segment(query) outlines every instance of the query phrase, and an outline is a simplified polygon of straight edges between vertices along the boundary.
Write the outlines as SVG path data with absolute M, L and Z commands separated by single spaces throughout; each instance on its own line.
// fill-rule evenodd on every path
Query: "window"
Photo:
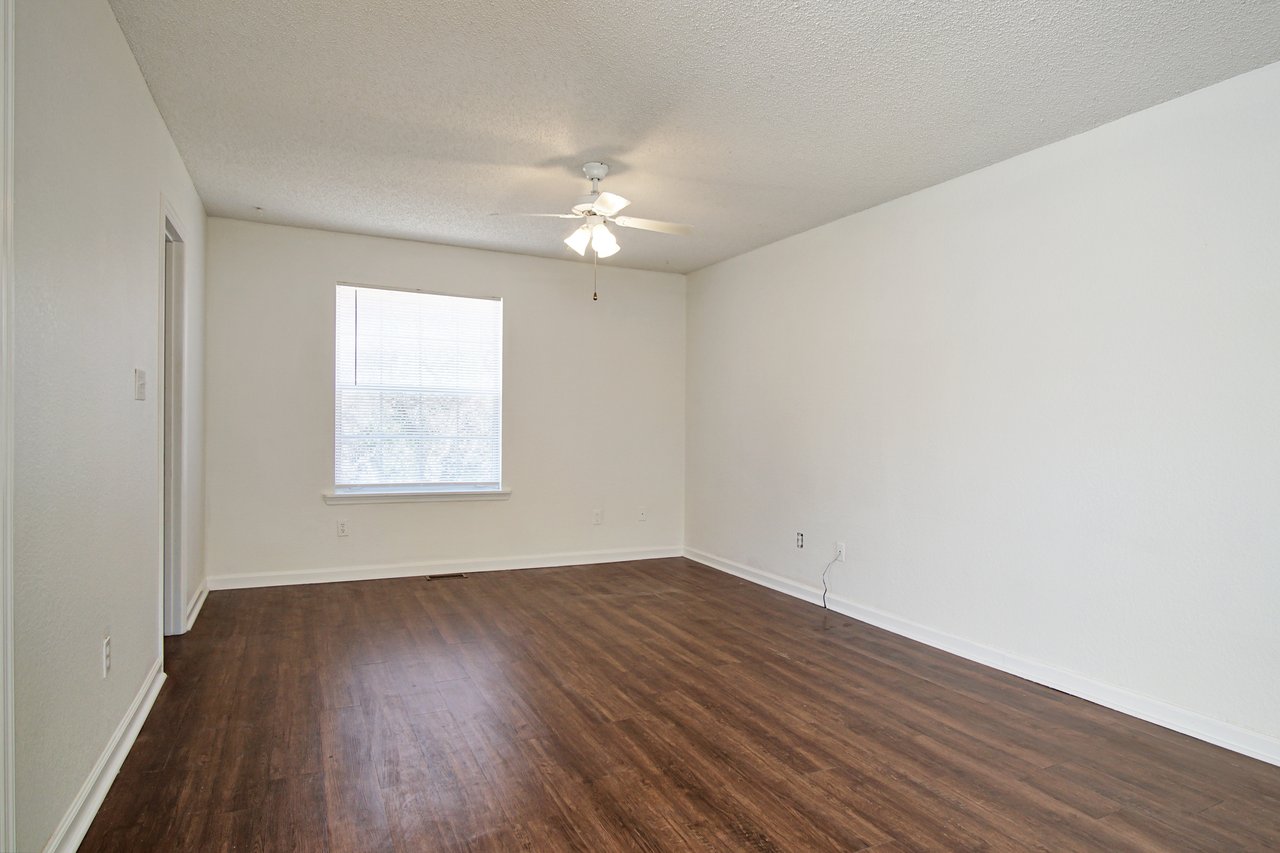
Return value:
M 502 301 L 494 299 L 451 296 L 341 284 L 337 285 L 335 355 L 335 489 L 331 496 L 501 493 Z

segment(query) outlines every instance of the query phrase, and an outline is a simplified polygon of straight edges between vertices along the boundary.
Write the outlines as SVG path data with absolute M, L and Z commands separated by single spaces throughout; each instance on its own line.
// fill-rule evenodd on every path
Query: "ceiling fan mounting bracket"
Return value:
M 592 161 L 583 165 L 582 169 L 584 174 L 591 181 L 591 193 L 593 197 L 599 194 L 599 182 L 608 175 L 609 165 L 600 162 Z

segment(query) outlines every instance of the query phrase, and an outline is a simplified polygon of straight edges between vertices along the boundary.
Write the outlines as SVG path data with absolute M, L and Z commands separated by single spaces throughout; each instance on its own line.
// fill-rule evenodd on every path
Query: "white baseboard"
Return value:
M 684 554 L 687 558 L 740 578 L 814 604 L 821 604 L 821 591 L 780 576 L 720 557 L 693 549 L 686 548 Z
M 73 853 L 78 848 L 130 750 L 146 718 L 165 679 L 161 660 L 157 659 L 126 714 L 113 734 L 72 804 L 45 847 L 46 853 Z
M 628 549 L 503 557 L 487 559 L 430 561 L 409 563 L 327 568 L 308 570 L 250 573 L 207 577 L 206 583 L 209 590 L 234 589 L 411 577 L 450 572 L 479 572 L 594 564 L 684 556 L 684 551 L 679 545 L 662 548 L 632 550 Z
M 1086 676 L 986 646 L 829 594 L 826 602 L 831 610 L 930 646 L 1227 749 L 1280 767 L 1280 740 L 1112 685 L 1096 681 Z M 688 558 L 718 570 L 814 604 L 821 603 L 821 590 L 765 571 L 687 547 L 683 553 Z
M 186 609 L 185 622 L 185 631 L 190 631 L 194 625 L 197 619 L 205 601 L 209 590 L 207 580 L 201 581 L 201 583 L 195 595 L 189 603 Z

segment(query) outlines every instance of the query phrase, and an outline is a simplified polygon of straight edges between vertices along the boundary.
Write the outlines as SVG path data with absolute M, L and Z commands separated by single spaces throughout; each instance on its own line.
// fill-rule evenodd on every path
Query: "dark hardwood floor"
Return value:
M 670 560 L 482 574 L 447 580 L 408 579 L 211 593 L 195 630 L 166 644 L 168 681 L 84 842 L 81 850 L 451 851 L 456 850 L 877 850 L 1256 850 L 1280 846 L 1280 770 L 920 645 L 684 560 Z

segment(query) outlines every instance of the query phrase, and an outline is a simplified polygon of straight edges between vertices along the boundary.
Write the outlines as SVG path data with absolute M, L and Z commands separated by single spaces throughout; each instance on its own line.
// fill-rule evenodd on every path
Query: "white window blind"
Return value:
M 338 284 L 335 350 L 335 485 L 342 490 L 498 490 L 501 486 L 502 304 L 501 300 L 429 294 Z

